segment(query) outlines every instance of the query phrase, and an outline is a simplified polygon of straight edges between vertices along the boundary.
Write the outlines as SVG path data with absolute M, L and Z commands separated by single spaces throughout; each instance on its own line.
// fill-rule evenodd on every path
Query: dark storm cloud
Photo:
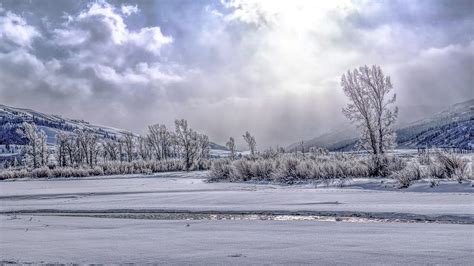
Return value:
M 6 104 L 31 108 L 140 132 L 150 123 L 165 123 L 171 126 L 174 118 L 186 117 L 193 127 L 208 133 L 213 141 L 223 143 L 231 135 L 238 138 L 246 129 L 255 134 L 260 148 L 312 137 L 346 122 L 340 111 L 346 101 L 339 87 L 339 76 L 347 70 L 364 64 L 380 64 L 392 78 L 402 107 L 417 104 L 441 106 L 472 97 L 473 53 L 473 1 L 327 1 L 249 1 L 245 0 L 213 1 L 23 1 L 3 0 L 0 9 L 0 101 Z

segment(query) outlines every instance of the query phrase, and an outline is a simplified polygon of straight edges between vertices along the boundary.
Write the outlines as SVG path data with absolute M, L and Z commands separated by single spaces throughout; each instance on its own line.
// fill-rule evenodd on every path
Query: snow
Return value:
M 88 218 L 75 217 L 0 216 L 2 234 L 0 238 L 0 260 L 4 262 L 43 263 L 136 263 L 140 264 L 155 263 L 177 265 L 280 264 L 345 264 L 349 265 L 382 264 L 432 264 L 467 265 L 472 262 L 472 244 L 474 233 L 471 225 L 384 223 L 352 223 L 299 221 L 295 222 L 283 221 L 176 221 Z
M 424 184 L 416 185 L 412 191 L 387 189 L 376 179 L 357 179 L 347 188 L 323 187 L 316 188 L 313 184 L 289 186 L 247 183 L 207 183 L 204 179 L 208 172 L 164 173 L 146 176 L 117 176 L 63 179 L 26 179 L 0 182 L 0 262 L 41 263 L 117 263 L 206 264 L 305 264 L 309 263 L 334 264 L 470 264 L 473 250 L 474 193 L 467 184 L 441 183 L 440 189 L 429 191 Z M 159 213 L 165 211 L 242 213 L 251 211 L 273 213 L 297 212 L 361 213 L 388 218 L 449 216 L 448 220 L 438 223 L 376 222 L 352 221 L 287 219 L 284 214 L 273 220 L 244 219 L 234 220 L 187 220 L 186 216 L 181 219 L 164 220 L 133 219 L 105 218 L 83 217 L 85 212 L 103 213 L 107 217 L 117 213 L 141 213 Z M 470 224 L 449 224 L 459 219 L 467 219 Z M 21 214 L 6 213 L 12 211 L 25 211 Z
M 402 190 L 381 190 L 380 183 L 370 183 L 375 181 L 358 182 L 347 188 L 317 188 L 310 184 L 295 186 L 282 186 L 271 184 L 233 183 L 207 183 L 203 178 L 208 172 L 193 172 L 189 173 L 165 173 L 148 176 L 113 176 L 106 178 L 68 179 L 47 179 L 31 181 L 22 181 L 0 182 L 1 203 L 0 211 L 9 211 L 45 209 L 68 210 L 92 210 L 125 209 L 136 210 L 145 209 L 190 210 L 194 211 L 211 210 L 225 211 L 229 210 L 238 211 L 274 210 L 289 211 L 334 211 L 407 213 L 423 215 L 467 215 L 474 216 L 474 195 L 472 187 L 465 185 L 456 192 L 427 192 L 421 192 Z M 340 204 L 319 204 L 325 202 L 337 202 Z M 455 187 L 452 183 L 440 187 Z M 370 187 L 371 184 L 373 188 L 369 190 L 359 188 Z

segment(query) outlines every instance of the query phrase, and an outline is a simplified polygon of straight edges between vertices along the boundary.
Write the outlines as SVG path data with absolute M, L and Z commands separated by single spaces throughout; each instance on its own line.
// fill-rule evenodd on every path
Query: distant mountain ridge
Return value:
M 397 148 L 404 148 L 435 147 L 452 147 L 470 150 L 474 149 L 474 98 L 467 101 L 455 104 L 445 110 L 426 118 L 408 124 L 396 130 L 397 136 Z M 312 139 L 305 141 L 303 145 L 306 151 L 312 147 L 319 147 L 326 148 L 333 151 L 342 150 L 351 150 L 355 148 L 355 144 L 358 138 L 358 133 L 353 129 L 347 128 L 335 132 L 327 133 Z M 286 150 L 293 151 L 296 149 L 301 149 L 301 141 L 288 146 Z
M 17 132 L 23 122 L 33 123 L 39 128 L 45 131 L 47 138 L 47 143 L 50 145 L 55 145 L 56 141 L 56 134 L 60 131 L 72 132 L 76 129 L 87 129 L 92 131 L 101 138 L 120 138 L 128 131 L 111 127 L 96 125 L 90 123 L 83 120 L 64 118 L 58 115 L 52 115 L 43 113 L 30 109 L 12 107 L 0 104 L 0 145 L 5 144 L 10 144 L 25 145 L 27 140 Z M 211 149 L 222 150 L 227 150 L 224 146 L 211 142 L 210 145 Z
M 456 104 L 445 110 L 425 119 L 420 120 L 405 126 L 397 131 L 397 142 L 400 147 L 405 148 L 428 147 L 453 147 L 465 149 L 474 149 L 474 98 L 470 100 Z

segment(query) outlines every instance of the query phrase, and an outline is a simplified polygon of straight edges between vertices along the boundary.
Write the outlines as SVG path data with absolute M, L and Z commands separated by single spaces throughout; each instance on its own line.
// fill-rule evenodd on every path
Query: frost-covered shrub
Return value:
M 431 177 L 441 179 L 445 178 L 445 173 L 443 168 L 437 163 L 434 163 L 428 166 L 428 175 Z
M 31 177 L 43 178 L 46 177 L 52 177 L 52 175 L 49 168 L 45 167 L 39 167 L 41 168 L 36 168 L 31 171 Z
M 272 176 L 274 170 L 272 160 L 270 159 L 258 160 L 253 162 L 252 169 L 252 173 L 253 177 L 259 180 L 269 180 Z
M 381 175 L 384 176 L 388 176 L 395 172 L 399 171 L 407 167 L 407 165 L 406 161 L 399 157 L 395 156 L 390 156 L 384 155 L 386 156 L 380 156 L 381 160 Z
M 417 158 L 418 162 L 422 165 L 431 165 L 432 161 L 430 156 L 429 153 L 430 152 L 424 151 L 419 153 L 418 152 Z
M 229 180 L 231 177 L 233 167 L 232 169 L 231 161 L 227 159 L 223 159 L 221 160 L 217 160 L 212 163 L 211 170 L 211 176 L 210 181 L 227 180 Z
M 7 169 L 0 172 L 0 178 L 6 179 L 7 178 L 34 177 L 78 177 L 97 176 L 108 175 L 131 174 L 150 174 L 156 172 L 179 171 L 185 171 L 184 163 L 180 160 L 173 159 L 160 161 L 152 160 L 137 160 L 129 162 L 111 161 L 103 162 L 99 163 L 92 168 L 87 165 L 72 167 L 56 167 L 52 169 L 45 167 L 33 169 L 25 169 L 21 170 Z M 210 169 L 212 162 L 206 159 L 200 159 L 190 170 L 203 170 Z
M 396 156 L 382 155 L 376 156 L 372 155 L 366 157 L 364 163 L 367 167 L 369 172 L 369 176 L 384 176 L 382 177 L 390 176 L 394 172 L 402 170 L 406 167 L 406 163 L 403 159 Z
M 421 180 L 422 178 L 426 177 L 426 173 L 418 163 L 413 163 L 406 167 L 406 168 L 393 172 L 391 176 L 396 180 L 397 180 L 399 184 L 399 188 L 408 188 L 413 182 L 417 180 Z
M 4 179 L 19 178 L 23 178 L 28 176 L 28 171 L 25 169 L 19 169 L 21 170 L 15 169 L 5 169 L 0 172 L 0 179 Z
M 275 159 L 277 158 L 279 154 L 278 151 L 271 148 L 266 150 L 261 154 L 261 157 L 264 159 Z
M 212 164 L 210 160 L 202 159 L 198 161 L 194 164 L 193 170 L 207 170 L 211 168 Z
M 432 167 L 430 172 L 436 177 L 441 178 L 451 179 L 455 179 L 461 182 L 464 180 L 469 179 L 468 161 L 460 156 L 453 153 L 445 153 L 439 152 L 436 157 L 438 165 Z
M 100 176 L 104 175 L 104 172 L 103 168 L 99 166 L 94 166 L 96 167 L 93 167 L 90 171 L 89 175 L 94 176 Z
M 297 172 L 298 171 L 297 167 L 299 163 L 299 159 L 295 157 L 291 156 L 286 156 L 282 158 L 281 158 L 276 165 L 277 167 L 274 172 L 273 177 L 274 180 L 278 182 L 286 183 L 290 184 L 295 182 L 298 177 Z
M 308 160 L 304 160 L 302 161 L 296 165 L 295 174 L 295 175 L 297 178 L 302 180 L 307 179 L 312 179 L 316 176 L 314 176 L 315 172 L 314 169 L 317 168 L 317 167 L 313 161 Z
M 272 180 L 279 183 L 293 184 L 297 182 L 315 180 L 321 180 L 330 181 L 336 179 L 341 180 L 356 177 L 368 176 L 369 172 L 368 167 L 361 158 L 356 156 L 343 154 L 327 155 L 307 155 L 281 154 L 275 158 L 251 156 L 234 161 L 220 161 L 213 163 L 211 180 L 247 181 L 252 179 L 261 180 Z
M 82 167 L 80 168 L 76 168 L 74 171 L 74 177 L 86 177 L 90 176 L 89 172 L 87 168 L 82 168 Z
M 74 175 L 74 171 L 75 169 L 71 167 L 57 167 L 53 169 L 52 168 L 51 173 L 52 177 L 73 177 Z
M 253 176 L 252 165 L 252 161 L 245 158 L 233 162 L 233 169 L 231 177 L 231 179 L 235 180 L 246 181 L 250 180 Z

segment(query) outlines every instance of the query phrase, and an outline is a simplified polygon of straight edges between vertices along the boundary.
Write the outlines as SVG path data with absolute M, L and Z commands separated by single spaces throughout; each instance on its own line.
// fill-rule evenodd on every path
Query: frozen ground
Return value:
M 331 263 L 362 264 L 368 261 L 373 264 L 388 263 L 411 263 L 468 264 L 474 253 L 474 194 L 471 184 L 444 183 L 434 189 L 423 183 L 418 184 L 410 191 L 393 190 L 388 182 L 357 180 L 348 188 L 316 188 L 312 185 L 282 186 L 269 184 L 207 183 L 203 180 L 206 172 L 196 173 L 165 173 L 152 176 L 112 177 L 104 178 L 0 181 L 0 199 L 1 203 L 0 260 L 24 262 L 95 262 L 99 263 L 128 262 L 157 262 L 181 264 L 276 263 Z M 236 220 L 220 220 L 206 219 L 210 214 L 227 215 L 277 215 L 296 217 L 303 215 L 348 217 L 355 216 L 365 218 L 354 222 L 334 220 L 325 221 L 240 219 Z M 120 219 L 81 217 L 86 215 L 112 217 L 119 214 L 123 217 L 143 219 Z M 173 215 L 164 220 L 162 215 L 179 212 L 180 217 Z M 418 222 L 380 222 L 397 220 Z M 200 221 L 187 214 L 199 215 Z M 59 215 L 77 215 L 74 217 L 63 217 Z M 419 223 L 425 220 L 438 223 Z
M 402 190 L 394 190 L 386 183 L 355 180 L 353 185 L 347 188 L 314 188 L 314 185 L 282 186 L 270 184 L 232 183 L 206 183 L 203 178 L 207 173 L 167 173 L 143 177 L 120 177 L 80 179 L 8 181 L 0 182 L 1 212 L 27 210 L 72 210 L 76 211 L 87 210 L 172 210 L 209 211 L 335 211 L 405 213 L 428 215 L 465 215 L 474 216 L 474 188 L 469 184 L 460 185 L 453 183 L 444 184 L 432 191 L 445 191 L 441 193 L 417 192 Z M 422 191 L 430 191 L 428 183 L 418 189 Z M 381 190 L 384 186 L 389 186 L 387 191 Z
M 303 221 L 170 221 L 148 220 L 20 216 L 15 219 L 1 215 L 2 235 L 0 242 L 1 256 L 3 261 L 30 263 L 146 263 L 157 262 L 163 264 L 198 264 L 202 265 L 217 264 L 344 264 L 348 265 L 369 264 L 379 265 L 384 264 L 458 264 L 467 265 L 472 262 L 473 229 L 471 225 L 433 224 L 315 222 Z

